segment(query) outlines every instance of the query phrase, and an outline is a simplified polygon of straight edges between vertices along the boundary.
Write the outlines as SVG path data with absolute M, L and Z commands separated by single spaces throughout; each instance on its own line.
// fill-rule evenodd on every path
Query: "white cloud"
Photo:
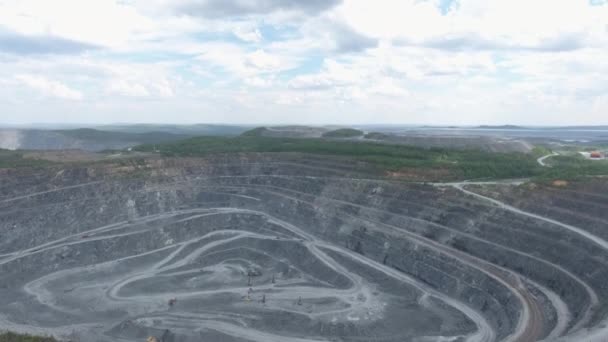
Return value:
M 275 103 L 279 105 L 298 105 L 302 104 L 303 100 L 302 97 L 295 94 L 281 94 L 276 98 Z
M 82 93 L 67 86 L 61 82 L 50 80 L 42 76 L 28 75 L 23 74 L 15 76 L 15 79 L 27 86 L 40 92 L 45 95 L 70 100 L 81 100 L 83 97 Z
M 261 77 L 249 77 L 244 80 L 245 85 L 255 87 L 269 87 L 273 85 L 273 80 Z
M 576 43 L 582 46 L 604 46 L 608 41 L 606 34 L 606 22 L 608 22 L 608 6 L 590 6 L 586 0 L 534 0 L 461 0 L 445 16 L 440 12 L 435 1 L 377 0 L 372 7 L 364 0 L 345 0 L 344 4 L 337 9 L 337 14 L 346 22 L 369 36 L 406 41 L 411 44 L 423 44 L 429 40 L 457 38 L 463 43 L 471 44 L 471 39 L 481 39 L 484 43 L 495 47 L 526 48 L 549 48 L 556 49 L 573 47 L 567 45 Z
M 98 69 L 103 75 L 105 82 L 104 88 L 107 92 L 112 94 L 133 97 L 144 97 L 164 99 L 173 97 L 176 94 L 174 89 L 179 80 L 171 76 L 171 65 L 157 64 L 129 63 L 106 63 L 93 64 L 92 67 Z
M 11 42 L 0 47 L 0 79 L 9 80 L 12 86 L 0 86 L 0 111 L 20 112 L 32 122 L 44 114 L 75 111 L 77 99 L 80 110 L 96 114 L 101 121 L 108 112 L 120 120 L 126 111 L 133 119 L 154 117 L 159 120 L 229 121 L 358 122 L 369 120 L 378 122 L 461 123 L 559 123 L 608 120 L 605 114 L 608 80 L 602 76 L 608 74 L 608 5 L 590 6 L 586 0 L 457 0 L 445 14 L 439 10 L 439 0 L 347 0 L 335 6 L 319 0 L 305 4 L 277 1 L 238 2 L 175 0 L 64 0 L 48 1 L 26 0 L 0 0 L 0 42 Z M 184 13 L 184 4 L 194 5 L 213 12 Z M 32 89 L 54 101 L 29 101 Z M 272 13 L 268 14 L 251 4 L 259 2 Z
M 596 118 L 597 122 L 602 122 L 602 120 L 608 112 L 608 93 L 603 95 L 595 97 L 593 101 L 592 108 L 592 114 Z
M 154 30 L 157 25 L 153 20 L 142 15 L 133 7 L 122 1 L 108 0 L 83 1 L 77 0 L 59 0 L 49 1 L 27 0 L 9 0 L 0 3 L 0 22 L 4 27 L 23 34 L 36 35 L 51 34 L 55 36 L 104 46 L 121 46 L 136 38 L 136 36 Z
M 256 27 L 249 28 L 245 28 L 241 26 L 234 28 L 232 32 L 234 33 L 234 35 L 240 39 L 245 42 L 255 43 L 259 43 L 262 39 L 262 35 L 258 28 Z
M 287 55 L 282 55 L 268 52 L 262 49 L 258 49 L 254 51 L 250 51 L 243 47 L 235 44 L 225 43 L 208 43 L 200 46 L 205 51 L 198 56 L 198 60 L 212 67 L 219 67 L 242 79 L 266 73 L 277 73 L 295 67 L 297 58 Z
M 378 0 L 374 2 L 372 6 L 368 1 L 360 0 L 345 0 L 343 5 L 338 10 L 338 16 L 344 19 L 349 25 L 370 36 L 387 39 L 391 39 L 403 36 L 412 37 L 428 37 L 439 34 L 446 31 L 450 22 L 444 19 L 433 2 L 429 1 Z
M 371 69 L 366 66 L 349 62 L 341 62 L 330 59 L 324 60 L 323 69 L 318 73 L 299 76 L 290 81 L 289 86 L 295 89 L 322 89 L 348 86 L 357 84 L 368 80 Z
M 262 71 L 273 71 L 280 70 L 286 66 L 286 61 L 282 60 L 280 56 L 274 55 L 268 53 L 260 49 L 247 54 L 245 60 L 245 64 L 252 67 Z
M 109 82 L 106 88 L 108 92 L 127 96 L 138 97 L 147 97 L 151 95 L 146 88 L 146 87 L 141 84 L 129 82 L 128 81 L 117 79 L 119 80 L 114 80 Z
M 403 84 L 392 78 L 385 77 L 385 78 L 380 79 L 368 88 L 361 89 L 368 93 L 385 96 L 401 98 L 402 99 L 410 95 L 410 92 L 405 88 Z

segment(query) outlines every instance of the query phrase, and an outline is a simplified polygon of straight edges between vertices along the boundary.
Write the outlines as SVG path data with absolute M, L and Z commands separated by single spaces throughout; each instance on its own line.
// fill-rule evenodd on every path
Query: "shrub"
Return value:
M 24 334 L 18 334 L 10 332 L 0 334 L 0 342 L 59 342 L 55 338 L 51 337 L 43 337 Z

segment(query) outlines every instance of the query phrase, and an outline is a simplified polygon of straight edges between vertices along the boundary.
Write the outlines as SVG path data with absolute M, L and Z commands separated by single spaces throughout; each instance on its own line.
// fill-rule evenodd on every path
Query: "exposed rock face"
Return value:
M 0 329 L 40 331 L 91 341 L 144 341 L 149 335 L 172 341 L 496 341 L 509 340 L 528 341 L 573 336 L 602 322 L 606 315 L 608 252 L 601 243 L 559 224 L 560 217 L 536 218 L 492 202 L 492 198 L 503 199 L 500 188 L 490 194 L 475 187 L 401 183 L 370 179 L 370 170 L 324 157 L 258 154 L 200 159 L 149 160 L 139 165 L 104 165 L 22 173 L 3 171 L 0 201 Z M 592 195 L 570 188 L 559 196 L 583 201 Z M 606 222 L 605 215 L 593 213 L 599 222 Z

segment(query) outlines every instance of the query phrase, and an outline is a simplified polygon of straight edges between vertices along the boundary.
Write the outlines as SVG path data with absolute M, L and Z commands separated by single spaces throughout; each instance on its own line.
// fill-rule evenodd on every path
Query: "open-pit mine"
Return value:
M 537 184 L 526 180 L 469 182 L 408 182 L 387 178 L 363 164 L 337 158 L 298 154 L 251 153 L 195 158 L 143 158 L 134 163 L 116 162 L 65 165 L 23 170 L 2 169 L 0 192 L 0 330 L 50 335 L 66 341 L 144 341 L 152 336 L 162 342 L 226 342 L 247 341 L 270 342 L 353 341 L 395 342 L 466 341 L 606 341 L 608 334 L 608 186 L 605 180 Z

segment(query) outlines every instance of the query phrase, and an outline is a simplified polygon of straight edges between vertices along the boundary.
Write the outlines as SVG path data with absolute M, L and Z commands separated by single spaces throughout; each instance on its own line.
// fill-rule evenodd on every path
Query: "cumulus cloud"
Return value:
M 151 95 L 144 85 L 141 84 L 118 79 L 119 80 L 113 80 L 108 83 L 106 87 L 107 91 L 109 92 L 126 96 L 137 97 L 147 97 Z
M 370 69 L 355 66 L 353 63 L 342 63 L 328 58 L 324 63 L 322 70 L 315 74 L 302 75 L 292 79 L 289 83 L 289 87 L 293 89 L 314 90 L 320 90 L 344 87 L 355 85 L 361 83 L 369 78 Z
M 174 81 L 171 77 L 167 66 L 161 65 L 145 65 L 132 63 L 127 65 L 123 65 L 118 63 L 103 63 L 92 66 L 101 72 L 105 81 L 104 90 L 109 94 L 130 97 L 142 97 L 160 99 L 166 99 L 175 96 Z
M 268 79 L 260 77 L 249 77 L 244 80 L 244 83 L 249 86 L 256 87 L 268 87 L 272 85 L 273 81 L 270 79 Z
M 259 43 L 262 39 L 262 35 L 259 29 L 255 27 L 249 28 L 237 27 L 232 31 L 236 37 L 245 42 L 255 43 Z
M 412 43 L 412 45 L 423 46 L 443 50 L 457 51 L 476 50 L 512 51 L 510 52 L 525 51 L 552 52 L 570 51 L 584 48 L 586 37 L 581 33 L 566 34 L 553 37 L 548 37 L 541 39 L 537 42 L 529 43 L 522 43 L 512 42 L 506 39 L 497 38 L 493 39 L 483 37 L 477 34 L 472 33 L 465 35 L 447 35 L 438 37 L 434 37 L 420 43 Z M 396 40 L 397 45 L 408 45 L 409 42 L 401 40 Z
M 413 45 L 425 45 L 435 48 L 444 48 L 450 50 L 480 49 L 557 51 L 570 50 L 607 43 L 606 30 L 606 22 L 608 18 L 608 6 L 591 6 L 587 1 L 569 0 L 558 1 L 546 0 L 529 1 L 523 0 L 461 0 L 444 15 L 435 1 L 377 0 L 372 7 L 359 0 L 346 0 L 338 10 L 346 22 L 371 37 L 379 37 Z
M 160 24 L 138 12 L 135 8 L 124 1 L 109 0 L 87 1 L 65 0 L 44 1 L 32 0 L 0 1 L 0 22 L 5 29 L 23 35 L 44 38 L 51 41 L 60 39 L 100 46 L 113 47 L 124 45 L 140 36 L 144 36 L 154 31 Z
M 67 0 L 0 0 L 0 79 L 10 86 L 0 86 L 0 112 L 21 113 L 15 117 L 34 122 L 46 112 L 63 113 L 77 108 L 103 117 L 112 112 L 121 120 L 126 110 L 133 119 L 215 121 L 225 118 L 232 122 L 257 120 L 261 122 L 288 121 L 297 112 L 296 121 L 345 123 L 366 121 L 436 123 L 440 122 L 495 123 L 505 122 L 546 124 L 601 119 L 606 106 L 608 63 L 608 5 L 605 1 L 565 0 L 323 0 L 101 0 L 91 1 Z M 30 101 L 32 92 L 45 95 Z M 209 118 L 200 113 L 215 113 Z
M 327 10 L 341 2 L 340 0 L 308 0 L 304 1 L 296 0 L 183 0 L 176 3 L 175 8 L 179 13 L 194 16 L 199 16 L 207 18 L 239 17 L 260 14 L 267 14 L 279 11 L 289 11 L 302 12 L 308 14 L 315 14 Z
M 98 47 L 94 45 L 58 37 L 46 35 L 27 35 L 6 31 L 0 31 L 0 52 L 16 54 L 77 54 L 89 50 L 97 49 Z
M 377 46 L 379 42 L 378 38 L 371 37 L 358 31 L 339 18 L 337 18 L 333 15 L 325 15 L 310 20 L 302 26 L 301 30 L 303 35 L 317 41 L 317 46 L 322 49 L 326 50 L 326 53 L 358 53 Z
M 289 69 L 295 67 L 296 63 L 296 57 L 274 53 L 261 49 L 250 51 L 236 44 L 220 43 L 211 43 L 204 46 L 205 51 L 196 58 L 208 66 L 218 67 L 241 79 L 267 73 L 278 73 Z
M 359 33 L 347 27 L 343 26 L 336 26 L 332 32 L 335 38 L 335 51 L 342 53 L 359 52 L 369 48 L 376 47 L 378 43 L 378 39 L 372 38 Z
M 29 75 L 15 75 L 15 79 L 25 85 L 40 92 L 44 95 L 54 97 L 71 100 L 81 100 L 83 97 L 82 93 L 69 87 L 62 83 L 57 81 L 51 80 L 41 76 Z
M 263 50 L 257 50 L 253 52 L 248 54 L 247 53 L 244 63 L 247 67 L 251 67 L 258 70 L 263 71 L 270 71 L 279 70 L 283 66 L 283 62 L 279 56 L 273 55 L 268 53 Z

